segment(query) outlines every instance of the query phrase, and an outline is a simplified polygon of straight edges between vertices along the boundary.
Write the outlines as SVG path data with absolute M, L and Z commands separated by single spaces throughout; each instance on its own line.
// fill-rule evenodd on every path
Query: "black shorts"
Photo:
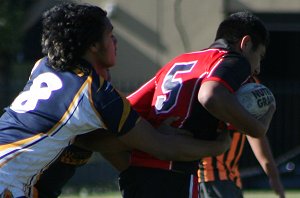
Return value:
M 138 167 L 131 166 L 131 167 L 121 173 L 119 177 L 119 184 L 120 188 L 123 198 L 185 198 L 189 198 L 193 192 L 193 185 L 195 184 L 193 175 L 180 173 L 175 172 L 161 169 Z M 195 185 L 196 189 L 197 191 L 197 185 Z
M 235 183 L 229 180 L 221 180 L 223 181 L 218 180 L 217 181 L 207 182 L 201 182 L 199 185 L 199 198 L 243 198 L 243 194 L 241 189 L 235 185 Z

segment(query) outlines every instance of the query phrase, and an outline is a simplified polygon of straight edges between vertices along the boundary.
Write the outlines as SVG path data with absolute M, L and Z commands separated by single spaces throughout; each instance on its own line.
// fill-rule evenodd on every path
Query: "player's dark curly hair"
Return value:
M 85 4 L 63 3 L 55 6 L 43 14 L 42 50 L 42 51 L 48 58 L 50 66 L 58 70 L 67 70 L 78 65 L 81 58 L 89 47 L 96 42 L 102 41 L 103 34 L 111 25 L 107 17 L 106 18 L 107 13 L 99 7 Z
M 268 46 L 269 42 L 269 34 L 265 26 L 261 20 L 258 17 L 247 11 L 241 11 L 243 12 L 239 12 L 232 14 L 221 23 L 218 28 L 216 36 L 216 40 L 221 38 L 226 40 L 229 44 L 235 44 L 246 35 L 252 36 L 251 37 L 253 45 L 253 49 L 256 50 L 259 45 L 261 44 L 265 46 Z

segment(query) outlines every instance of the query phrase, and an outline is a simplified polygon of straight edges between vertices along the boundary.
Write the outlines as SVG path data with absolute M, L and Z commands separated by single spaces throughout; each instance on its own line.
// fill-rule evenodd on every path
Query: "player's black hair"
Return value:
M 250 36 L 252 40 L 254 51 L 261 44 L 267 47 L 269 43 L 269 34 L 265 26 L 261 20 L 258 17 L 251 13 L 247 11 L 243 11 L 241 12 L 233 13 L 220 24 L 216 34 L 216 36 L 215 40 L 220 39 L 225 39 L 228 43 L 233 45 L 235 44 L 246 35 Z
M 55 6 L 43 14 L 42 48 L 42 51 L 48 58 L 50 66 L 58 70 L 67 70 L 78 65 L 82 56 L 83 56 L 89 47 L 93 44 L 102 40 L 104 32 L 111 26 L 106 12 L 100 8 L 96 6 L 85 4 L 64 3 Z

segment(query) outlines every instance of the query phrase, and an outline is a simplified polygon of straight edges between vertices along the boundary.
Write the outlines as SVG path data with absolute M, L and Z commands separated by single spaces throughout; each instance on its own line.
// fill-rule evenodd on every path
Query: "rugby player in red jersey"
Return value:
M 234 198 L 243 197 L 241 175 L 240 177 L 239 163 L 246 141 L 248 141 L 256 158 L 269 179 L 270 185 L 276 194 L 281 198 L 285 197 L 284 189 L 280 179 L 280 177 L 267 137 L 265 136 L 259 138 L 255 138 L 244 134 L 235 129 L 232 125 L 228 125 L 228 129 L 232 137 L 231 148 L 222 154 L 217 156 L 206 157 L 202 159 L 199 165 L 198 175 L 199 189 L 199 196 L 202 198 L 213 198 L 230 197 Z M 259 83 L 259 80 L 255 76 L 248 81 Z
M 180 117 L 174 125 L 187 130 L 191 132 L 195 138 L 210 140 L 216 139 L 220 131 L 224 131 L 227 127 L 226 123 L 230 123 L 244 133 L 253 137 L 263 137 L 267 131 L 276 106 L 273 106 L 263 118 L 258 120 L 248 113 L 239 103 L 233 93 L 252 76 L 260 72 L 260 62 L 265 53 L 269 38 L 268 33 L 262 22 L 255 16 L 248 12 L 239 12 L 233 14 L 224 20 L 220 25 L 217 32 L 215 41 L 209 48 L 198 51 L 182 54 L 176 57 L 163 66 L 153 78 L 128 98 L 134 109 L 154 125 L 159 125 L 166 117 L 175 116 Z M 198 161 L 191 162 L 163 161 L 141 151 L 132 151 L 130 167 L 120 174 L 120 187 L 124 198 L 176 197 L 181 198 L 196 197 L 194 182 L 197 177 Z

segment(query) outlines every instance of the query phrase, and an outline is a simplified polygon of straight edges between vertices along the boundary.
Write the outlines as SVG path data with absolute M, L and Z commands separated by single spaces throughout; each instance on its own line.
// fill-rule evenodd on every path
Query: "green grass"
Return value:
M 121 198 L 121 196 L 120 192 L 104 192 L 106 193 L 92 194 L 86 194 L 82 193 L 78 195 L 63 195 L 59 197 L 61 198 Z
M 88 194 L 82 193 L 78 195 L 63 195 L 59 198 L 121 198 L 120 192 L 104 192 L 106 193 L 92 194 Z M 256 191 L 253 190 L 249 191 L 244 191 L 244 198 L 275 198 L 277 197 L 274 193 L 273 191 Z M 300 192 L 299 190 L 295 191 L 289 190 L 290 191 L 286 191 L 286 198 L 299 198 L 300 196 Z
M 274 191 L 254 190 L 246 190 L 248 191 L 244 191 L 244 198 L 277 198 L 276 193 L 275 195 Z M 300 191 L 298 190 L 287 190 L 285 196 L 286 194 L 286 198 L 299 198 L 300 196 Z

